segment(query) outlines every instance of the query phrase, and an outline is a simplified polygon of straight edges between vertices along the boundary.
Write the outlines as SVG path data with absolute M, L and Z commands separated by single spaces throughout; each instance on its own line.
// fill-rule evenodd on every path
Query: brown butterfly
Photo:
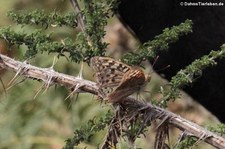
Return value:
M 103 99 L 107 99 L 109 102 L 116 103 L 127 97 L 135 92 L 139 91 L 141 88 L 143 86 L 148 82 L 150 81 L 150 76 L 145 76 L 144 72 L 139 68 L 137 68 L 131 67 L 121 62 L 108 57 L 100 57 L 96 56 L 96 57 L 91 58 L 91 67 L 95 70 L 96 74 L 97 82 L 99 88 L 98 92 L 99 96 L 103 98 Z

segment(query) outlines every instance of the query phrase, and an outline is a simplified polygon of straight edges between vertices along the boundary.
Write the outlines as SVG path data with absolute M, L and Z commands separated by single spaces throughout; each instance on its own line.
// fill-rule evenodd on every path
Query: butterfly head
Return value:
M 150 82 L 151 80 L 151 74 L 147 74 L 146 76 L 145 74 L 145 82 Z

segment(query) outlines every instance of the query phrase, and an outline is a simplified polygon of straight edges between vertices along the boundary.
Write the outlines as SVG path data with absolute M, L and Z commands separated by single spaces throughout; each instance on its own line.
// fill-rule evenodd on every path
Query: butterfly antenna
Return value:
M 156 70 L 156 72 L 159 72 L 165 70 L 170 67 L 172 66 L 170 65 L 168 65 L 160 69 Z
M 158 70 L 154 70 L 157 72 L 163 71 L 164 70 L 170 67 L 170 65 L 166 65 L 168 66 L 162 68 Z M 159 56 L 157 56 L 154 61 L 152 65 L 153 69 L 156 63 L 159 58 Z
M 159 58 L 159 56 L 157 56 L 154 61 L 152 65 L 153 69 L 156 63 Z

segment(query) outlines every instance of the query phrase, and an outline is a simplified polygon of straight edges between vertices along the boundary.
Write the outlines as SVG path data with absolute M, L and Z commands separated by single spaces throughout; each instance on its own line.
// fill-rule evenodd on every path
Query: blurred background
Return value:
M 19 77 L 13 84 L 9 84 L 15 74 L 11 71 L 1 70 L 0 75 L 4 85 L 7 89 L 6 94 L 2 85 L 0 85 L 0 149 L 61 149 L 65 144 L 65 139 L 73 137 L 74 129 L 78 129 L 89 120 L 103 116 L 111 107 L 100 103 L 92 94 L 80 94 L 77 99 L 76 96 L 65 100 L 71 92 L 67 89 L 59 86 L 51 86 L 48 90 L 39 92 L 43 83 L 33 80 L 26 79 L 24 82 L 23 77 Z M 10 20 L 7 16 L 7 12 L 11 10 L 32 10 L 39 9 L 47 12 L 58 11 L 61 13 L 72 12 L 73 10 L 69 1 L 57 0 L 10 0 L 6 1 L 0 0 L 0 27 L 10 26 L 16 31 L 23 31 L 27 33 L 32 32 L 34 28 L 38 28 L 38 26 L 24 26 L 18 25 Z M 114 16 L 109 22 L 105 29 L 107 33 L 104 40 L 110 44 L 107 50 L 107 54 L 112 57 L 119 59 L 121 55 L 129 51 L 135 50 L 139 44 Z M 219 123 L 216 119 L 202 107 L 196 103 L 187 95 L 183 93 L 182 98 L 170 104 L 168 109 L 184 117 L 201 125 L 206 126 L 212 124 Z M 143 95 L 146 99 L 161 97 L 158 93 L 161 85 L 165 85 L 167 82 L 159 77 L 152 69 L 147 69 L 147 73 L 152 72 L 152 81 L 147 85 L 146 90 L 150 92 Z M 80 68 L 80 64 L 69 61 L 65 58 L 59 58 L 54 66 L 55 71 L 74 76 L 78 75 Z M 23 55 L 25 52 L 25 46 L 15 47 L 9 47 L 5 41 L 0 40 L 0 52 L 21 61 L 24 61 Z M 75 39 L 77 31 L 73 29 L 65 27 L 54 27 L 42 32 L 53 33 L 53 38 L 59 41 L 67 37 Z M 53 63 L 54 54 L 43 53 L 28 61 L 33 65 L 40 67 L 51 67 Z M 96 148 L 102 141 L 105 138 L 106 130 L 93 136 L 90 142 L 81 143 L 78 148 Z M 145 137 L 137 139 L 137 146 L 141 148 L 147 148 L 151 149 L 154 141 L 153 135 L 155 130 L 152 129 L 147 132 Z M 93 71 L 85 63 L 83 74 L 85 79 L 94 80 Z M 211 148 L 205 144 L 203 147 L 197 146 L 200 148 Z M 172 133 L 178 134 L 180 132 L 174 129 Z M 126 143 L 123 143 L 120 148 L 125 148 Z M 172 138 L 172 143 L 177 140 Z

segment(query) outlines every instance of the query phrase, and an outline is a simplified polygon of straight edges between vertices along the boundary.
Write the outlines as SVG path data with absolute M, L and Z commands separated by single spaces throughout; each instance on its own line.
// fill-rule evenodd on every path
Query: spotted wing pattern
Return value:
M 94 70 L 95 70 L 96 74 L 97 82 L 99 86 L 99 92 L 102 97 L 105 98 L 117 88 L 115 87 L 118 87 L 125 73 L 131 69 L 130 66 L 129 66 L 118 61 L 115 61 L 114 59 L 106 57 L 93 57 L 91 60 L 91 65 Z
M 139 90 L 141 86 L 145 83 L 146 79 L 144 74 L 142 70 L 141 69 L 133 68 L 121 62 L 108 57 L 93 57 L 91 60 L 91 65 L 93 69 L 94 69 L 96 73 L 97 83 L 99 87 L 99 91 L 98 89 L 99 95 L 103 98 L 107 98 L 111 102 L 119 102 L 121 99 L 126 97 Z

